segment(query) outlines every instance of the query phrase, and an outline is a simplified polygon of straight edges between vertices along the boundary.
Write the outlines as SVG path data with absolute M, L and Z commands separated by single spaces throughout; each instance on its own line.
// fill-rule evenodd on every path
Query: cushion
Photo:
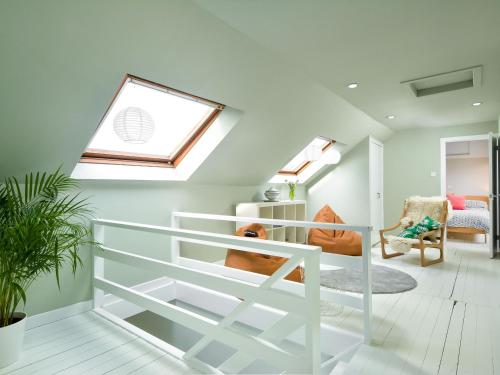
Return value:
M 225 266 L 270 276 L 286 262 L 288 258 L 237 250 L 232 249 L 228 249 L 225 261 Z M 249 237 L 254 237 L 254 233 L 258 234 L 256 238 L 267 240 L 267 234 L 265 228 L 259 224 L 251 224 L 239 228 L 234 235 Z M 287 280 L 302 282 L 302 271 L 299 266 L 286 277 Z
M 456 210 L 464 210 L 465 208 L 465 196 L 463 195 L 461 195 L 447 194 L 447 198 L 451 203 L 453 209 Z
M 416 239 L 419 234 L 435 230 L 440 228 L 440 223 L 436 221 L 428 216 L 426 216 L 422 221 L 417 224 L 407 228 L 398 235 L 398 237 Z
M 465 200 L 465 209 L 486 209 L 487 207 L 487 206 L 486 202 L 478 200 Z
M 358 256 L 362 255 L 362 240 L 360 235 L 356 232 L 343 230 L 334 230 L 317 228 L 313 228 L 309 230 L 308 239 L 308 244 L 318 246 L 320 246 L 324 252 L 336 253 L 345 255 Z M 318 211 L 313 220 L 316 222 L 331 223 L 344 224 L 344 222 L 339 215 L 338 216 L 329 205 L 326 205 Z

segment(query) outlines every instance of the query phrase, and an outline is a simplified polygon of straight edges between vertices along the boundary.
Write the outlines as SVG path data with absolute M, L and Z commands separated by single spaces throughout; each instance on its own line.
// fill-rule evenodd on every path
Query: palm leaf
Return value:
M 43 274 L 55 273 L 57 286 L 61 288 L 60 270 L 63 265 L 69 261 L 73 274 L 83 265 L 78 253 L 78 247 L 95 243 L 89 239 L 90 230 L 88 225 L 91 213 L 87 200 L 74 191 L 78 184 L 59 169 L 51 173 L 41 172 L 27 174 L 24 179 L 24 190 L 16 178 L 7 178 L 0 188 L 0 327 L 9 323 L 9 318 L 20 302 L 26 303 L 26 290 L 37 277 Z

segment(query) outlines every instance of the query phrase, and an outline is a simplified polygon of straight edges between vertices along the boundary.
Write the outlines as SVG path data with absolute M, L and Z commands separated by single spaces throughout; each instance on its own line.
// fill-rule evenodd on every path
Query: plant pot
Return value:
M 19 313 L 14 313 L 13 318 L 18 319 L 16 322 L 5 327 L 0 327 L 0 368 L 5 367 L 17 361 L 21 353 L 25 333 L 26 315 L 27 314 L 18 312 Z

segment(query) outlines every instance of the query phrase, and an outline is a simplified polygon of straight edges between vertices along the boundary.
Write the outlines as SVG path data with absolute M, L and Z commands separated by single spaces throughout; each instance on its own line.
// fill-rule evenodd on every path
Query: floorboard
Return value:
M 400 257 L 385 260 L 381 258 L 379 247 L 372 250 L 374 263 L 399 269 L 412 275 L 418 281 L 418 286 L 412 291 L 394 295 L 373 295 L 374 326 L 372 346 L 362 346 L 345 369 L 345 374 L 474 374 L 482 375 L 500 374 L 500 259 L 489 259 L 488 250 L 484 244 L 455 241 L 448 241 L 445 253 L 445 262 L 423 268 L 419 264 L 419 253 L 415 251 Z M 335 322 L 341 326 L 361 332 L 359 314 L 354 313 Z
M 414 290 L 404 293 L 373 296 L 373 345 L 361 347 L 346 367 L 344 374 L 457 374 L 500 375 L 500 260 L 490 260 L 485 245 L 448 241 L 444 262 L 424 268 L 420 267 L 418 252 L 386 260 L 381 259 L 380 249 L 373 249 L 373 263 L 397 268 L 412 275 L 419 284 Z M 195 372 L 183 362 L 169 355 L 93 312 L 89 312 L 27 330 L 22 357 L 16 364 L 0 370 L 0 375 L 38 375 L 59 374 L 63 375 L 186 374 Z M 326 303 L 322 303 L 322 321 L 362 334 L 362 313 L 351 308 L 335 309 Z
M 26 331 L 26 338 L 22 355 L 19 361 L 12 365 L 0 370 L 0 375 L 38 375 L 61 374 L 69 375 L 86 374 L 126 374 L 140 371 L 161 358 L 161 365 L 166 369 L 182 369 L 182 372 L 168 372 L 172 374 L 182 374 L 188 371 L 189 367 L 181 361 L 156 348 L 150 344 L 92 312 L 88 312 Z

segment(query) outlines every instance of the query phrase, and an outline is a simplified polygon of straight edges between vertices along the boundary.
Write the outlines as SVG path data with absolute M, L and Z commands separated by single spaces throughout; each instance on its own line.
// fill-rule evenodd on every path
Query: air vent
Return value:
M 408 86 L 412 93 L 417 97 L 432 95 L 452 91 L 481 86 L 482 82 L 482 66 L 475 66 L 473 67 L 467 68 L 454 71 L 401 82 L 401 84 Z

